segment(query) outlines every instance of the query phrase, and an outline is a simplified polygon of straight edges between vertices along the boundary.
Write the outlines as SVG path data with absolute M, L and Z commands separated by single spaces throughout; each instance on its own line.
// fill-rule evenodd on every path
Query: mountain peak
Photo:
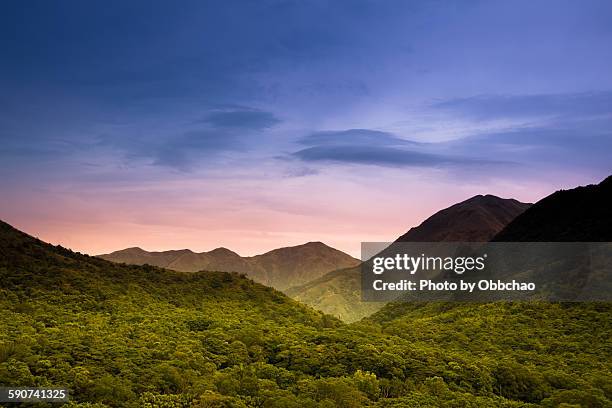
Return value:
M 301 245 L 305 247 L 318 248 L 332 248 L 320 241 L 311 241 Z
M 223 247 L 218 247 L 206 253 L 210 255 L 223 256 L 234 256 L 239 257 L 240 255 L 233 251 L 227 248 Z
M 195 252 L 190 249 L 186 248 L 183 249 L 166 251 L 167 252 L 173 252 L 183 254 L 195 254 Z M 165 252 L 163 251 L 155 251 L 158 252 Z
M 505 202 L 518 202 L 520 201 L 510 198 L 502 198 L 498 196 L 490 194 L 479 194 L 456 204 L 455 205 L 470 203 L 478 203 L 478 202 L 482 203 Z
M 432 242 L 447 241 L 484 242 L 489 240 L 516 217 L 528 208 L 531 204 L 520 202 L 514 199 L 506 199 L 490 194 L 477 195 L 440 211 L 431 216 L 418 226 L 410 229 L 407 233 L 398 238 L 397 241 L 404 242 Z
M 265 256 L 269 255 L 290 254 L 295 254 L 306 251 L 317 252 L 334 252 L 332 251 L 342 252 L 331 247 L 320 241 L 310 241 L 302 244 L 291 246 L 277 248 L 260 255 L 256 255 L 251 258 L 256 258 Z
M 122 252 L 139 253 L 147 253 L 149 252 L 137 246 L 135 247 L 131 247 L 121 250 Z M 118 252 L 120 251 L 116 251 L 114 252 Z

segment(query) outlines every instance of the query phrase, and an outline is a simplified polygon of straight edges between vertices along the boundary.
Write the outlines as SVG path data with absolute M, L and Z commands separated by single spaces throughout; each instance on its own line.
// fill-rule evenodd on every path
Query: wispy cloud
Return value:
M 454 117 L 462 117 L 470 123 L 470 132 L 461 132 L 461 137 L 447 141 L 418 143 L 390 132 L 366 129 L 315 132 L 298 139 L 297 143 L 308 147 L 294 152 L 291 156 L 307 162 L 349 163 L 354 164 L 400 167 L 405 166 L 430 167 L 473 167 L 476 163 L 500 167 L 496 172 L 503 175 L 509 163 L 521 165 L 525 168 L 548 170 L 564 166 L 568 168 L 589 168 L 594 172 L 601 173 L 612 172 L 612 92 L 570 94 L 501 96 L 477 96 L 459 99 L 452 99 L 434 104 L 433 109 L 451 112 Z M 485 121 L 499 121 L 497 126 L 489 127 Z
M 190 170 L 197 166 L 211 161 L 215 155 L 222 152 L 239 151 L 244 150 L 246 146 L 240 136 L 231 132 L 225 132 L 217 130 L 199 130 L 186 132 L 176 137 L 170 139 L 156 147 L 153 152 L 153 160 L 152 164 L 171 167 L 184 171 Z
M 267 136 L 264 132 L 281 121 L 273 113 L 246 107 L 234 106 L 229 106 L 215 109 L 202 120 L 188 123 L 187 130 L 173 130 L 154 131 L 152 136 L 125 135 L 121 134 L 105 135 L 98 137 L 96 145 L 113 149 L 119 152 L 129 160 L 139 160 L 147 162 L 152 165 L 167 167 L 183 171 L 191 171 L 197 168 L 213 164 L 223 153 L 234 152 L 254 152 L 263 144 Z
M 348 130 L 330 131 L 321 131 L 312 133 L 298 139 L 298 143 L 309 146 L 335 146 L 348 145 L 379 146 L 395 146 L 418 145 L 419 143 L 401 138 L 391 133 L 382 131 L 366 129 L 346 129 Z
M 486 120 L 543 117 L 585 117 L 599 115 L 612 115 L 612 92 L 608 91 L 602 92 L 569 93 L 559 94 L 509 95 L 481 95 L 464 98 L 450 99 L 432 104 L 433 108 L 451 112 L 479 120 Z
M 436 152 L 436 145 L 415 142 L 387 132 L 365 129 L 349 129 L 341 131 L 325 131 L 313 133 L 299 139 L 298 142 L 309 147 L 294 152 L 292 156 L 306 162 L 321 162 L 383 166 L 392 167 L 435 167 L 455 165 L 469 166 L 497 163 L 502 161 L 494 161 L 484 158 L 476 158 L 463 155 L 457 155 Z
M 574 168 L 589 168 L 593 171 L 608 173 L 612 170 L 612 127 L 612 120 L 587 121 L 554 123 L 549 126 L 534 126 L 518 127 L 496 132 L 479 134 L 440 144 L 440 149 L 457 152 L 459 154 L 474 154 L 491 157 L 504 157 L 517 162 L 524 163 L 532 167 L 563 167 L 567 169 Z
M 436 147 L 442 151 L 450 151 L 463 155 L 468 154 L 487 157 L 502 157 L 535 168 L 545 169 L 562 168 L 588 169 L 593 172 L 604 174 L 612 172 L 612 91 L 607 91 L 594 92 L 503 96 L 499 95 L 479 96 L 442 101 L 434 105 L 434 110 L 445 111 L 457 117 L 465 118 L 473 124 L 473 134 L 452 141 L 441 143 Z M 493 130 L 486 130 L 484 122 L 500 121 L 502 125 Z
M 432 167 L 451 164 L 468 163 L 468 159 L 448 157 L 434 154 L 422 153 L 410 150 L 389 147 L 375 146 L 357 146 L 346 145 L 344 146 L 320 146 L 312 147 L 295 152 L 293 155 L 304 161 L 314 161 L 333 162 L 357 164 L 363 164 L 398 167 L 409 166 Z

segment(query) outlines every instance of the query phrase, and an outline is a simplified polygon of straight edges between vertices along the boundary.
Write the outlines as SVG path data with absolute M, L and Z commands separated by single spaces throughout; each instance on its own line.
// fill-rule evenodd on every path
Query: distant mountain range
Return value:
M 505 199 L 490 195 L 478 195 L 438 212 L 397 239 L 402 242 L 436 242 L 440 241 L 473 242 L 484 242 L 491 239 L 516 217 L 529 208 L 531 204 L 523 203 L 513 199 Z M 355 321 L 371 314 L 382 307 L 385 303 L 361 302 L 361 290 L 360 267 L 355 267 L 331 272 L 313 281 L 300 286 L 292 287 L 284 292 L 290 296 L 317 309 L 338 317 L 345 321 Z
M 116 251 L 109 254 L 99 255 L 99 257 L 114 262 L 139 265 L 147 264 L 184 272 L 196 272 L 201 270 L 244 273 L 256 282 L 282 290 L 314 280 L 333 270 L 357 266 L 360 261 L 339 250 L 330 247 L 320 242 L 310 242 L 302 245 L 276 249 L 263 254 L 250 257 L 242 257 L 236 253 L 226 248 L 218 248 L 208 252 L 197 253 L 187 249 L 156 252 L 149 252 L 137 247 Z

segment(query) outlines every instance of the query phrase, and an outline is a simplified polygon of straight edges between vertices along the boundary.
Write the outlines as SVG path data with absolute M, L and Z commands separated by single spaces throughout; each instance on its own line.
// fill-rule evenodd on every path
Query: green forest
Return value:
M 180 273 L 153 267 L 115 264 L 46 244 L 0 223 L 0 306 L 0 384 L 15 386 L 68 387 L 72 400 L 63 407 L 494 407 L 609 407 L 612 403 L 612 329 L 610 304 L 495 303 L 491 304 L 390 304 L 364 321 L 348 324 L 304 306 L 275 290 L 255 283 L 242 275 L 218 272 Z

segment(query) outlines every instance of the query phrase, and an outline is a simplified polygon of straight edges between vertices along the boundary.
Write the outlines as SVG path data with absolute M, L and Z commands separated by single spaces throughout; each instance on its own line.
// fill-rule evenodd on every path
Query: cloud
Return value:
M 187 132 L 177 137 L 168 140 L 164 143 L 160 144 L 154 151 L 154 165 L 168 166 L 181 170 L 186 171 L 190 170 L 199 163 L 210 161 L 211 157 L 222 152 L 245 150 L 245 145 L 236 134 L 217 131 L 201 130 Z
M 564 167 L 575 166 L 606 172 L 612 171 L 612 130 L 612 119 L 598 119 L 589 121 L 585 120 L 572 123 L 554 123 L 548 126 L 519 127 L 502 131 L 480 134 L 452 141 L 438 144 L 440 151 L 452 151 L 458 154 L 471 154 L 489 157 L 504 157 L 517 162 L 528 163 L 533 166 L 542 165 L 560 165 Z
M 569 93 L 563 94 L 507 95 L 483 95 L 445 100 L 432 105 L 433 108 L 460 114 L 478 120 L 488 120 L 512 118 L 557 117 L 568 117 L 577 118 L 612 114 L 612 91 L 603 91 L 601 92 Z
M 285 171 L 284 176 L 287 178 L 294 178 L 305 177 L 319 174 L 320 173 L 316 170 L 312 168 L 305 167 L 302 167 L 298 168 L 291 168 Z
M 421 143 L 406 139 L 389 132 L 367 129 L 346 129 L 348 130 L 325 131 L 315 132 L 298 139 L 297 142 L 308 147 L 294 152 L 290 156 L 305 162 L 322 162 L 381 166 L 390 167 L 436 167 L 457 165 L 466 166 L 508 163 L 501 161 L 494 161 L 487 158 L 476 158 L 462 153 L 457 155 L 448 149 L 438 149 L 443 145 L 428 143 Z
M 122 152 L 129 161 L 138 160 L 144 160 L 153 165 L 169 167 L 183 171 L 190 171 L 196 168 L 215 162 L 223 153 L 232 152 L 253 151 L 265 143 L 267 136 L 264 131 L 282 121 L 272 113 L 239 105 L 215 105 L 212 111 L 204 119 L 189 123 L 190 127 L 194 125 L 200 125 L 195 129 L 190 130 L 178 129 L 157 133 L 157 129 L 151 129 L 151 133 L 144 137 L 125 133 L 106 134 L 98 136 L 95 146 L 109 148 Z M 255 131 L 257 137 L 252 137 Z
M 222 128 L 250 130 L 260 131 L 272 127 L 281 122 L 273 113 L 259 110 L 245 108 L 236 110 L 213 112 L 204 119 L 203 122 L 208 123 L 217 128 Z
M 338 131 L 321 131 L 310 134 L 299 139 L 298 143 L 309 146 L 320 146 L 357 145 L 363 145 L 392 146 L 419 145 L 419 143 L 404 139 L 387 132 L 367 129 L 349 129 Z
M 393 147 L 381 146 L 351 145 L 340 145 L 338 146 L 317 146 L 304 149 L 293 153 L 293 156 L 305 161 L 316 162 L 329 162 L 372 165 L 396 167 L 436 167 L 448 165 L 460 165 L 491 164 L 491 161 L 441 155 Z
M 154 137 L 150 138 L 134 137 L 125 138 L 120 135 L 103 135 L 98 138 L 97 146 L 110 148 L 121 152 L 130 163 L 136 160 L 148 161 L 152 165 L 169 167 L 183 171 L 192 171 L 196 166 L 212 163 L 219 154 L 226 152 L 240 152 L 248 149 L 248 144 L 239 132 L 228 131 L 223 129 L 200 129 L 181 133 L 168 137 Z
M 508 160 L 533 169 L 538 168 L 543 171 L 560 168 L 586 170 L 605 174 L 612 171 L 612 92 L 608 91 L 595 92 L 502 96 L 498 95 L 476 96 L 457 99 L 450 99 L 436 104 L 432 107 L 474 122 L 471 133 L 465 137 L 445 142 L 430 144 L 431 151 L 440 154 L 446 154 Z M 501 120 L 503 125 L 488 129 L 479 122 Z

